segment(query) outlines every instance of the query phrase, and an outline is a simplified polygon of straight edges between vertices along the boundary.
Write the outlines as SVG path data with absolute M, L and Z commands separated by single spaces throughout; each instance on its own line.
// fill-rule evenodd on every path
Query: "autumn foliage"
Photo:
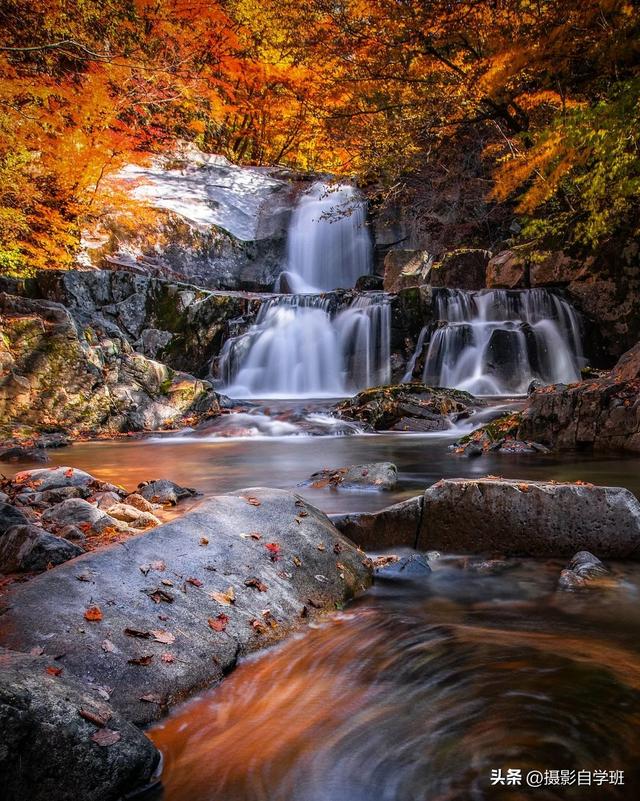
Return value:
M 194 141 L 199 147 L 242 163 L 275 164 L 353 174 L 382 194 L 435 185 L 436 174 L 465 176 L 470 149 L 478 152 L 476 174 L 486 204 L 512 204 L 534 237 L 570 231 L 575 238 L 593 245 L 630 217 L 640 193 L 638 161 L 639 29 L 637 7 L 629 0 L 313 0 L 226 0 L 3 0 L 0 13 L 0 272 L 19 275 L 37 268 L 71 266 L 85 222 L 101 215 L 109 191 L 105 177 L 127 163 L 170 151 L 178 139 Z

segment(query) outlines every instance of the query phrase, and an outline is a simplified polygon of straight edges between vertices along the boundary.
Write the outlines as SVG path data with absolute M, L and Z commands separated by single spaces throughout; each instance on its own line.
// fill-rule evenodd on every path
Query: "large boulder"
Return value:
M 472 290 L 479 290 L 485 288 L 486 284 L 487 268 L 492 255 L 490 251 L 479 249 L 467 248 L 445 253 L 439 262 L 433 264 L 429 273 L 428 282 L 434 287 L 442 287 Z
M 578 280 L 588 273 L 588 268 L 585 263 L 570 257 L 561 251 L 553 251 L 542 254 L 540 258 L 533 260 L 530 266 L 530 283 L 532 287 L 549 286 L 565 286 L 573 281 Z
M 403 383 L 403 384 L 367 389 L 353 397 L 339 403 L 336 408 L 341 417 L 361 422 L 375 430 L 420 431 L 442 431 L 451 427 L 453 419 L 475 407 L 483 404 L 468 393 L 459 390 L 431 387 L 417 383 Z
M 9 648 L 25 651 L 40 647 L 63 668 L 86 683 L 112 686 L 111 704 L 128 719 L 142 724 L 158 718 L 167 707 L 223 676 L 234 665 L 238 656 L 277 640 L 320 610 L 335 609 L 369 584 L 371 572 L 367 559 L 319 511 L 292 492 L 254 488 L 212 498 L 181 518 L 158 527 L 127 542 L 126 547 L 116 546 L 89 553 L 15 588 L 6 600 L 8 607 L 0 619 L 0 641 Z
M 5 573 L 29 571 L 39 572 L 63 563 L 83 553 L 83 549 L 77 545 L 60 536 L 55 536 L 39 527 L 31 524 L 25 524 L 12 526 L 0 537 L 0 572 Z
M 507 250 L 500 252 L 491 258 L 487 265 L 486 282 L 486 286 L 492 289 L 496 288 L 513 289 L 526 287 L 528 282 L 527 271 L 527 264 L 526 260 L 523 256 L 512 250 Z
M 75 526 L 88 534 L 101 534 L 109 530 L 123 530 L 127 529 L 122 521 L 111 516 L 86 500 L 79 498 L 70 498 L 48 508 L 42 515 L 42 522 L 53 530 L 60 529 L 68 525 Z
M 187 417 L 215 415 L 220 410 L 211 383 L 177 371 L 134 351 L 125 334 L 114 325 L 79 324 L 67 308 L 56 302 L 26 298 L 0 293 L 0 338 L 12 362 L 0 377 L 0 423 L 17 423 L 37 426 L 55 426 L 82 433 L 152 430 L 164 426 L 176 426 Z
M 521 555 L 537 557 L 556 557 L 571 556 L 577 551 L 588 550 L 600 558 L 615 559 L 640 559 L 640 503 L 627 489 L 597 486 L 581 483 L 558 483 L 485 478 L 481 479 L 447 479 L 438 482 L 425 491 L 422 521 L 417 547 L 422 550 L 435 549 L 456 553 L 497 552 L 506 555 Z
M 116 801 L 128 792 L 138 790 L 151 783 L 159 764 L 159 754 L 154 746 L 137 727 L 128 722 L 111 707 L 104 697 L 109 691 L 90 688 L 87 683 L 75 678 L 49 658 L 0 649 L 0 728 L 3 732 L 0 750 L 0 780 L 4 798 L 17 801 Z
M 397 249 L 393 248 L 386 253 L 384 260 L 384 290 L 391 292 L 397 292 L 402 289 L 419 286 L 425 284 L 432 262 L 432 258 L 426 250 Z
M 420 495 L 372 513 L 355 513 L 330 515 L 331 522 L 347 537 L 365 550 L 382 550 L 398 546 L 415 547 L 419 536 L 424 496 Z
M 590 448 L 596 450 L 622 449 L 640 453 L 640 343 L 622 356 L 613 371 L 606 376 L 585 381 L 572 385 L 554 385 L 537 390 L 531 394 L 522 413 L 518 434 L 520 439 L 533 440 L 552 448 L 569 450 Z

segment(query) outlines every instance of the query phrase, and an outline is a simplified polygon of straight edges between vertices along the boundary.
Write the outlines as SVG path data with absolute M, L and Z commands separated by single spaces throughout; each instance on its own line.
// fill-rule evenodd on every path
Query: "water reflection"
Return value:
M 638 770 L 640 667 L 638 593 L 640 582 L 638 567 L 615 568 L 616 586 L 601 593 L 556 593 L 560 562 L 514 561 L 499 576 L 474 572 L 466 559 L 437 560 L 433 574 L 420 583 L 384 582 L 347 612 L 335 616 L 324 625 L 244 664 L 216 690 L 191 703 L 150 733 L 166 757 L 164 801 L 468 801 L 472 799 L 557 799 L 625 799 L 638 797 L 640 774 Z M 532 770 L 625 770 L 625 786 L 524 788 L 489 786 L 492 768 Z

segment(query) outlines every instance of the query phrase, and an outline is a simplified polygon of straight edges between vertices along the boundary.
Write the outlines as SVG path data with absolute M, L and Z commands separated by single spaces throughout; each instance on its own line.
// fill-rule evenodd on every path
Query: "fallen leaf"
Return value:
M 68 468 L 64 473 L 65 477 L 71 478 L 72 477 L 74 473 L 73 468 Z
M 229 617 L 225 613 L 221 613 L 215 617 L 217 618 L 209 618 L 207 622 L 211 629 L 217 632 L 222 632 L 226 630 L 226 627 L 229 621 Z
M 267 592 L 267 586 L 261 580 L 256 577 L 249 577 L 243 582 L 246 586 L 255 588 L 260 592 Z
M 246 498 L 247 502 L 251 505 L 256 507 L 261 505 L 261 501 L 258 498 L 251 496 Z
M 274 542 L 270 542 L 265 544 L 265 548 L 269 551 L 269 556 L 271 560 L 275 562 L 279 559 L 280 545 Z
M 143 666 L 148 666 L 151 662 L 153 658 L 153 654 L 147 654 L 137 658 L 128 659 L 128 663 L 132 665 Z
M 106 639 L 105 638 L 102 642 L 102 647 L 103 651 L 108 652 L 114 652 L 115 650 L 115 646 L 110 640 Z
M 220 592 L 214 591 L 209 593 L 209 597 L 223 605 L 230 605 L 235 602 L 235 594 L 233 586 L 229 586 L 225 592 Z
M 210 543 L 209 542 L 208 538 L 204 537 L 201 537 L 199 542 L 200 546 L 206 546 Z
M 325 547 L 324 543 L 319 543 L 317 546 L 317 550 L 321 551 L 325 551 L 326 549 L 326 545 Z
M 165 644 L 173 644 L 175 641 L 175 635 L 165 630 L 151 630 L 150 633 L 153 637 L 154 641 L 159 642 Z
M 83 582 L 91 582 L 92 580 L 91 576 L 88 574 L 84 573 L 82 574 L 78 574 L 76 575 L 76 579 Z
M 160 705 L 163 703 L 162 697 L 158 695 L 150 693 L 148 693 L 140 697 L 140 700 L 146 702 L 150 703 L 154 703 Z
M 168 652 L 166 652 L 161 655 L 161 661 L 164 663 L 172 663 L 176 660 L 175 659 L 174 655 Z
M 192 577 L 190 577 L 186 579 L 187 583 L 192 585 L 196 587 L 199 587 L 203 586 L 203 582 L 200 579 Z
M 35 647 L 31 648 L 29 652 L 31 655 L 38 656 L 42 655 L 44 652 L 44 648 L 41 646 L 33 646 Z
M 166 568 L 165 562 L 161 560 L 157 560 L 152 562 L 151 561 L 150 568 L 156 571 L 160 571 L 161 572 L 165 570 Z
M 88 621 L 93 622 L 98 622 L 103 619 L 103 615 L 101 609 L 97 606 L 91 606 L 86 609 L 84 614 L 84 618 Z
M 249 622 L 251 626 L 255 631 L 259 633 L 263 633 L 263 634 L 267 632 L 267 628 L 263 622 L 257 619 L 254 619 Z
M 292 560 L 293 562 L 296 567 L 300 567 L 302 565 L 302 561 L 298 557 L 294 555 L 292 558 Z
M 168 579 L 162 579 L 161 582 L 162 585 L 166 586 L 170 586 L 170 587 L 174 586 L 174 582 Z
M 120 732 L 104 728 L 97 730 L 92 736 L 91 740 L 98 745 L 102 747 L 107 747 L 113 745 L 121 739 L 121 735 Z
M 124 634 L 128 636 L 144 639 L 148 639 L 151 635 L 148 631 L 143 631 L 128 627 L 124 629 Z
M 172 595 L 159 587 L 151 591 L 146 591 L 150 598 L 154 603 L 159 604 L 160 602 L 173 603 L 174 599 Z
M 301 517 L 305 517 L 309 515 L 308 511 L 303 509 L 302 509 L 298 512 L 298 516 Z
M 150 570 L 151 566 L 147 564 L 144 564 L 139 566 L 140 571 L 146 576 Z
M 105 726 L 112 717 L 111 711 L 106 709 L 100 710 L 92 710 L 84 708 L 78 710 L 81 717 L 101 728 Z
M 340 554 L 344 549 L 341 543 L 337 541 L 337 542 L 334 543 L 333 550 L 335 554 Z
M 262 615 L 264 619 L 270 627 L 274 629 L 278 626 L 278 622 L 269 609 L 262 610 Z
M 47 666 L 46 668 L 46 672 L 51 675 L 56 677 L 61 675 L 63 671 L 63 668 L 52 666 Z

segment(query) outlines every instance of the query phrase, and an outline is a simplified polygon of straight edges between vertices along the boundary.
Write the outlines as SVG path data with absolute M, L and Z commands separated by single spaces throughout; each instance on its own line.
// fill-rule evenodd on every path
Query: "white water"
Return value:
M 436 312 L 441 325 L 431 334 L 422 377 L 425 383 L 462 389 L 477 395 L 501 395 L 526 392 L 531 381 L 536 379 L 546 384 L 578 381 L 583 363 L 579 317 L 571 305 L 553 293 L 543 289 L 513 291 L 495 290 L 480 292 L 440 289 L 435 294 Z M 419 345 L 410 363 L 405 380 L 409 380 L 425 338 L 422 334 Z
M 330 185 L 317 181 L 300 199 L 292 217 L 287 239 L 287 268 L 284 274 L 289 288 L 294 293 L 316 293 L 342 288 L 353 288 L 359 276 L 371 274 L 372 266 L 372 243 L 366 223 L 366 204 L 355 188 L 346 184 Z
M 357 296 L 350 306 L 334 314 L 330 311 L 328 298 L 315 295 L 296 295 L 276 297 L 264 303 L 254 326 L 245 334 L 226 342 L 220 359 L 220 371 L 225 384 L 224 393 L 237 398 L 268 398 L 339 397 L 352 394 L 366 387 L 388 382 L 390 373 L 390 310 L 387 298 L 381 292 Z

